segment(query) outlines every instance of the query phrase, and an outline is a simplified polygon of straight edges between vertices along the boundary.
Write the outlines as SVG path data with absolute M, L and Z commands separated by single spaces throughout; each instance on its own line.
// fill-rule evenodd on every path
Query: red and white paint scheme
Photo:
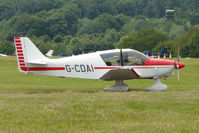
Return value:
M 92 53 L 67 57 L 56 59 L 50 59 L 44 56 L 39 50 L 32 42 L 29 38 L 25 37 L 15 37 L 14 39 L 16 48 L 18 63 L 18 67 L 19 71 L 30 74 L 34 74 L 54 76 L 64 77 L 81 78 L 89 79 L 112 80 L 116 81 L 116 85 L 106 87 L 105 90 L 118 91 L 126 91 L 129 89 L 128 85 L 124 84 L 122 80 L 137 79 L 155 79 L 155 84 L 151 87 L 147 88 L 147 90 L 163 90 L 167 89 L 167 86 L 161 83 L 160 78 L 164 77 L 168 77 L 173 75 L 175 69 L 179 69 L 184 67 L 184 63 L 168 60 L 152 59 L 137 51 L 132 49 L 118 49 L 102 51 L 99 51 Z

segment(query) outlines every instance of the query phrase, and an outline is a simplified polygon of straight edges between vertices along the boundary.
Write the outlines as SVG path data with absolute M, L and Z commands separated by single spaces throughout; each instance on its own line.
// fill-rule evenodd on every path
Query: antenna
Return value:
M 124 65 L 123 60 L 122 48 L 121 50 L 120 48 L 120 63 L 122 67 Z
M 75 56 L 70 49 L 66 46 L 67 50 L 69 51 L 72 56 Z

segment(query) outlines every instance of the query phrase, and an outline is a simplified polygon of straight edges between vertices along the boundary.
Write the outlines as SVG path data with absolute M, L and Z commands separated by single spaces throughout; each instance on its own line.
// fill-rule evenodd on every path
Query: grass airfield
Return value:
M 168 85 L 168 90 L 163 92 L 142 91 L 144 90 L 142 89 L 153 85 L 153 80 L 133 80 L 125 81 L 131 88 L 129 92 L 107 92 L 102 89 L 105 87 L 114 84 L 114 82 L 77 79 L 32 75 L 28 75 L 18 72 L 17 67 L 16 57 L 0 57 L 0 133 L 28 133 L 42 132 L 53 133 L 57 132 L 80 133 L 115 133 L 144 132 L 148 133 L 161 132 L 199 132 L 199 59 L 182 59 L 181 61 L 187 65 L 180 72 L 181 81 L 178 83 L 176 75 L 165 80 L 162 78 L 162 82 Z

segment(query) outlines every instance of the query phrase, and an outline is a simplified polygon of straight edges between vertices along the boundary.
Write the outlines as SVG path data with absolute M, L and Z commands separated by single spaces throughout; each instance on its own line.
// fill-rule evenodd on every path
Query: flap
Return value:
M 105 80 L 122 80 L 135 79 L 140 78 L 140 75 L 133 69 L 127 68 L 123 68 L 121 69 L 113 69 L 104 74 L 100 79 Z

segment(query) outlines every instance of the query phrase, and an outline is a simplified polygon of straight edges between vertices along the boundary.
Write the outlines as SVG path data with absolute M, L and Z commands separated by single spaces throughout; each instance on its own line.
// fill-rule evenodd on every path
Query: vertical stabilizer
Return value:
M 27 72 L 28 70 L 28 63 L 31 62 L 38 62 L 40 61 L 41 63 L 41 60 L 45 60 L 46 58 L 32 42 L 28 37 L 15 37 L 14 39 L 16 50 L 17 59 L 18 65 L 19 70 L 23 72 Z
M 51 57 L 52 57 L 54 50 L 49 50 L 46 55 L 46 56 Z

